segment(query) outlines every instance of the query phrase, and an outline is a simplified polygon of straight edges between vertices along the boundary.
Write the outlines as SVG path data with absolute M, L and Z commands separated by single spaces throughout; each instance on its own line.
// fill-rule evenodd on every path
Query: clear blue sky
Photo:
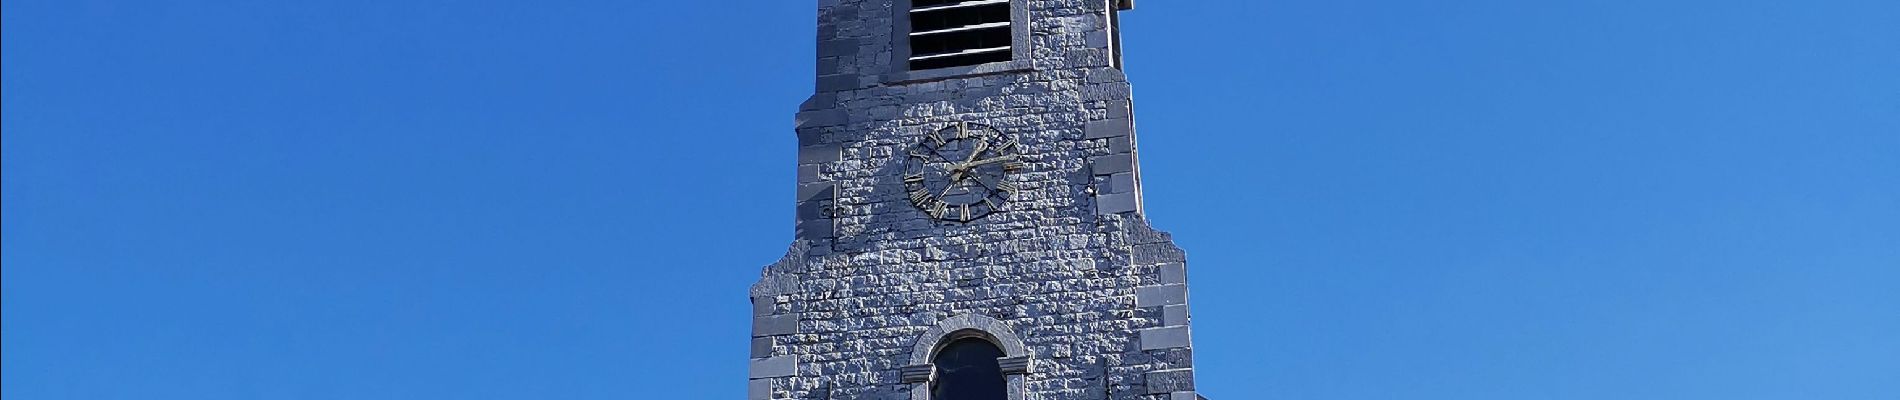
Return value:
M 790 243 L 794 143 L 791 114 L 811 89 L 814 8 L 808 1 L 182 1 L 6 0 L 1 18 L 4 55 L 3 383 L 5 399 L 718 399 L 743 397 L 748 328 L 747 284 Z M 1891 0 L 1737 1 L 1422 1 L 1268 0 L 1262 1 L 1145 1 L 1125 18 L 1128 69 L 1136 85 L 1149 216 L 1190 251 L 1200 386 L 1214 399 L 1900 399 L 1900 3 Z

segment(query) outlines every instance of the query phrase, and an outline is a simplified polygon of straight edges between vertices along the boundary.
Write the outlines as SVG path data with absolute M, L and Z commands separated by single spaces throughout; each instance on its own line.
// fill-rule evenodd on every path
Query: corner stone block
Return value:
M 1117 173 L 1109 176 L 1107 183 L 1109 187 L 1108 192 L 1113 193 L 1131 193 L 1136 191 L 1135 179 L 1133 173 Z
M 1189 324 L 1190 320 L 1190 316 L 1187 305 L 1183 304 L 1181 305 L 1169 305 L 1163 307 L 1163 326 L 1185 326 Z
M 1175 326 L 1171 327 L 1144 329 L 1139 331 L 1142 350 L 1155 350 L 1190 347 L 1190 335 L 1188 326 Z
M 763 316 L 773 314 L 775 305 L 773 297 L 753 297 L 752 300 L 754 316 Z
M 1084 127 L 1084 139 L 1098 139 L 1103 138 L 1127 136 L 1131 130 L 1132 122 L 1128 119 L 1107 119 L 1105 120 L 1091 121 L 1086 123 Z
M 771 396 L 772 385 L 770 379 L 751 379 L 748 385 L 748 400 L 769 400 Z M 1187 400 L 1195 400 L 1191 398 Z
M 1190 392 L 1195 391 L 1192 369 L 1181 369 L 1179 370 L 1171 370 L 1151 372 L 1146 375 L 1147 394 L 1170 394 L 1176 392 Z
M 825 128 L 817 127 L 806 127 L 804 128 L 796 128 L 795 130 L 798 141 L 801 145 L 807 144 L 823 143 L 826 132 Z
M 821 182 L 822 169 L 819 164 L 801 164 L 796 167 L 797 177 L 797 182 L 804 183 L 816 183 Z
M 842 39 L 828 40 L 817 43 L 817 52 L 818 57 L 834 57 L 854 55 L 859 52 L 860 46 L 857 39 L 849 38 Z
M 1137 287 L 1136 292 L 1137 307 L 1149 307 L 1171 305 L 1181 305 L 1187 303 L 1186 284 L 1169 284 L 1165 285 Z
M 816 66 L 816 70 L 819 75 L 830 75 L 839 73 L 839 58 L 835 57 L 822 57 L 817 60 Z
M 1199 400 L 1201 399 L 1196 392 L 1190 391 L 1178 391 L 1170 394 L 1168 400 Z
M 773 340 L 769 337 L 758 337 L 752 339 L 751 343 L 750 356 L 753 358 L 762 358 L 770 356 L 773 344 Z
M 858 75 L 854 74 L 837 74 L 820 76 L 816 79 L 816 91 L 821 92 L 833 92 L 856 89 L 860 86 L 860 79 Z
M 799 321 L 796 315 L 779 315 L 775 316 L 765 316 L 755 317 L 753 327 L 753 337 L 761 337 L 792 334 L 796 332 L 797 325 Z
M 1134 152 L 1133 138 L 1126 136 L 1106 139 L 1108 146 L 1111 153 L 1121 154 Z
M 783 356 L 752 360 L 750 367 L 750 378 L 756 379 L 767 378 L 792 376 L 796 375 L 797 364 L 796 357 L 788 355 Z
M 1133 160 L 1131 154 L 1117 154 L 1112 155 L 1093 157 L 1090 161 L 1094 175 L 1109 175 L 1132 172 Z
M 1182 263 L 1169 263 L 1160 265 L 1157 270 L 1161 284 L 1187 284 L 1185 274 L 1185 265 Z
M 1131 103 L 1126 101 L 1116 101 L 1114 102 L 1109 102 L 1107 113 L 1109 119 L 1132 119 Z
M 1191 347 L 1170 348 L 1168 349 L 1146 351 L 1158 365 L 1168 369 L 1177 368 L 1193 368 L 1193 351 Z
M 829 145 L 808 146 L 800 147 L 798 163 L 803 164 L 809 164 L 835 162 L 841 160 L 842 149 L 840 145 L 836 144 L 827 144 Z
M 1135 197 L 1134 193 L 1111 193 L 1096 195 L 1096 206 L 1098 214 L 1115 214 L 1136 211 Z
M 796 192 L 796 200 L 801 202 L 819 200 L 829 200 L 835 198 L 834 189 L 836 185 L 831 182 L 814 182 L 799 185 Z

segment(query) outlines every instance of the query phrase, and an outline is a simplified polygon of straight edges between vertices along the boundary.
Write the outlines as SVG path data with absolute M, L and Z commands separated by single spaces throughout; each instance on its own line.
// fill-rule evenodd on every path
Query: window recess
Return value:
M 910 45 L 909 70 L 921 70 L 972 65 L 1010 60 L 1012 56 L 1013 42 L 1010 0 L 913 0 L 909 11 L 910 27 L 908 34 Z

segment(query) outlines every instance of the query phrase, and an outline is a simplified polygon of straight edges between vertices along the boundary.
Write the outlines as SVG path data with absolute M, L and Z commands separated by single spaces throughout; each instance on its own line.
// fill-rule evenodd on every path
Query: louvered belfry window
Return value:
M 1011 0 L 913 0 L 909 11 L 910 23 L 909 41 L 910 49 L 909 66 L 912 71 L 971 65 L 1010 60 L 1012 55 Z

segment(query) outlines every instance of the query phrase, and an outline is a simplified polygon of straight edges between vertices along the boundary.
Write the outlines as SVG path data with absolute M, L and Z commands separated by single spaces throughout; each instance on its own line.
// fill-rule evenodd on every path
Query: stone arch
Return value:
M 1007 357 L 997 359 L 1007 381 L 1008 399 L 1021 400 L 1025 398 L 1024 381 L 1027 374 L 1031 372 L 1032 355 L 1025 343 L 1006 323 L 987 316 L 975 314 L 962 314 L 945 319 L 920 335 L 912 349 L 910 361 L 900 372 L 902 382 L 913 385 L 911 399 L 916 400 L 931 400 L 930 387 L 935 378 L 935 367 L 932 363 L 936 353 L 949 343 L 962 339 L 979 338 L 990 342 L 1002 350 Z
M 1017 357 L 1029 355 L 1026 345 L 1004 322 L 986 316 L 975 314 L 963 314 L 944 319 L 921 335 L 913 347 L 909 365 L 928 364 L 935 351 L 951 341 L 971 337 L 981 337 L 997 345 L 1010 357 Z

